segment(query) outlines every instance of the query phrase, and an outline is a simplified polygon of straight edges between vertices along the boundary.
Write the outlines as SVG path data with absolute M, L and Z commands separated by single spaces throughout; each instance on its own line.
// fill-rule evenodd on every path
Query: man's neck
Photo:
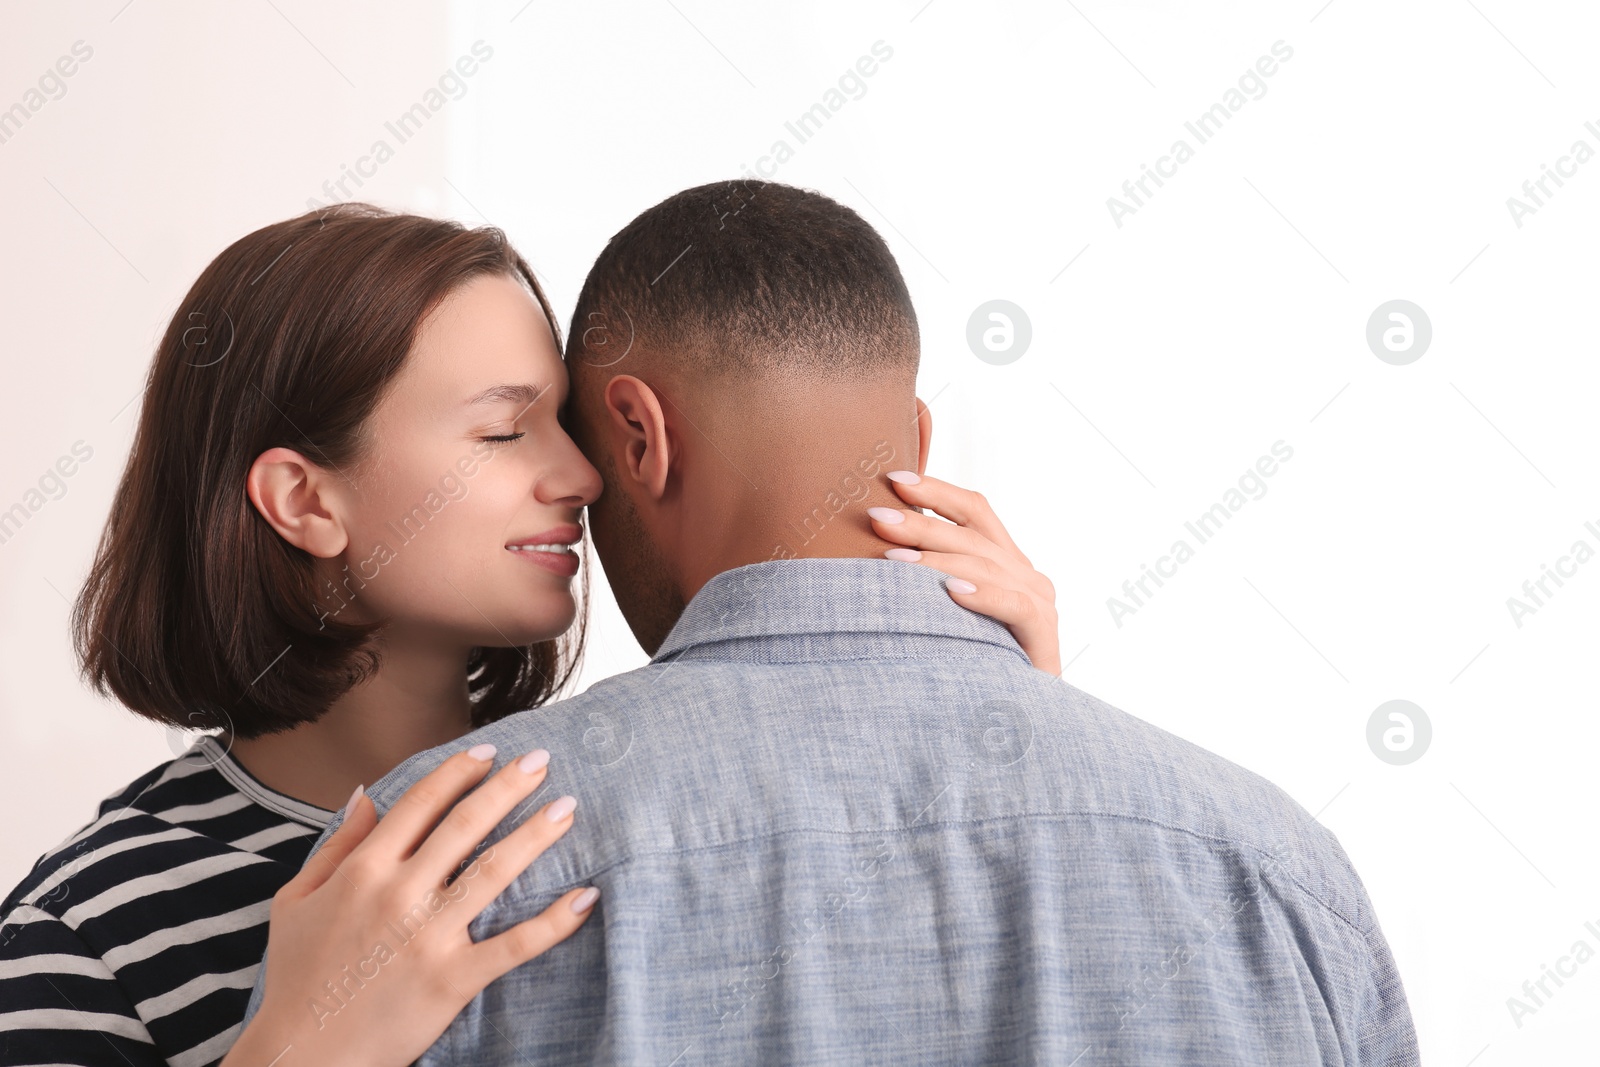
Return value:
M 822 492 L 814 497 L 793 497 L 780 502 L 760 501 L 738 510 L 715 531 L 694 533 L 702 545 L 690 558 L 681 579 L 683 598 L 686 603 L 714 576 L 741 566 L 781 559 L 800 558 L 883 558 L 886 551 L 897 546 L 876 536 L 867 517 L 868 507 L 909 508 L 879 477 L 874 479 L 863 496 L 859 484 L 853 494 Z
M 667 499 L 651 504 L 647 535 L 660 549 L 660 563 L 675 585 L 673 600 L 685 605 L 715 576 L 741 566 L 788 558 L 880 558 L 895 545 L 876 537 L 867 514 L 868 507 L 907 508 L 886 476 L 893 470 L 917 470 L 932 426 L 925 406 L 900 381 L 818 381 L 797 392 L 791 384 L 753 377 L 748 383 L 718 382 L 715 389 L 661 389 L 675 475 Z M 635 632 L 644 648 L 666 634 Z

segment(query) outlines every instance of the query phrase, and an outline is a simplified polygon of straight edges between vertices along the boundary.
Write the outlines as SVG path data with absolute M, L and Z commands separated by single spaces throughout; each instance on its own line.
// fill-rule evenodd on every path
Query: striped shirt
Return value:
M 270 790 L 252 777 L 211 736 L 202 736 L 184 755 L 147 773 L 101 803 L 97 818 L 40 859 L 0 908 L 0 1066 L 47 1064 L 201 1067 L 221 1060 L 236 1038 L 266 944 L 271 896 L 299 870 L 332 813 Z

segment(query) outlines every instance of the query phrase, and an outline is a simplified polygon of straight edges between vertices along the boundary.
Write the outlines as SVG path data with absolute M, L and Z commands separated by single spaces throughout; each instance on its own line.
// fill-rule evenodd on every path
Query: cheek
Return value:
M 371 614 L 394 622 L 424 625 L 437 634 L 450 633 L 471 643 L 487 645 L 526 644 L 556 636 L 571 623 L 576 607 L 571 592 L 554 586 L 528 562 L 514 558 L 504 547 L 508 539 L 539 532 L 529 514 L 530 475 L 503 451 L 452 485 L 442 486 L 439 481 L 377 477 L 364 481 L 361 505 L 350 517 L 352 544 L 343 562 L 362 580 L 357 595 Z
M 450 482 L 444 463 L 412 462 L 405 469 L 397 462 L 362 479 L 360 496 L 344 517 L 351 538 L 344 563 L 367 584 L 362 594 L 371 609 L 387 616 L 428 614 L 428 604 L 442 601 L 443 594 L 450 593 L 449 581 L 461 585 L 461 575 L 484 570 L 483 551 L 473 547 L 474 540 L 482 540 L 484 523 L 472 513 L 486 494 L 479 494 L 481 478 Z M 410 473 L 418 469 L 442 472 L 431 480 Z
M 388 545 L 395 559 L 386 568 L 405 575 L 408 581 L 443 584 L 444 576 L 459 584 L 459 576 L 482 571 L 504 548 L 508 511 L 485 476 L 466 484 L 466 491 L 451 495 L 436 485 L 420 487 L 408 495 L 389 496 L 385 510 L 370 510 L 363 532 L 371 543 Z

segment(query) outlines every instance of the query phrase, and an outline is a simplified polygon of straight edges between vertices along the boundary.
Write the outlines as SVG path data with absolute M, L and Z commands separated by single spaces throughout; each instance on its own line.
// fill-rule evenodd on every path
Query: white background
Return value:
M 925 340 L 920 390 L 936 414 L 930 472 L 982 489 L 1057 588 L 1069 682 L 1276 781 L 1336 833 L 1364 878 L 1400 967 L 1429 1064 L 1569 1063 L 1592 1058 L 1600 960 L 1587 963 L 1518 1028 L 1506 1001 L 1581 940 L 1600 951 L 1600 872 L 1591 820 L 1599 737 L 1593 676 L 1600 561 L 1590 562 L 1517 627 L 1505 602 L 1597 525 L 1594 306 L 1599 160 L 1582 167 L 1518 228 L 1505 202 L 1581 138 L 1600 151 L 1595 12 L 1587 5 L 1474 0 L 1411 2 L 964 4 L 953 0 L 760 6 L 703 0 L 641 0 L 637 4 L 337 5 L 285 0 L 217 4 L 108 1 L 11 7 L 0 43 L 0 109 L 13 105 L 80 39 L 94 54 L 0 149 L 0 197 L 5 205 L 0 510 L 17 502 L 79 440 L 94 456 L 0 548 L 0 881 L 9 886 L 108 795 L 182 743 L 81 688 L 66 623 L 128 449 L 148 358 L 182 295 L 209 259 L 244 232 L 297 213 L 382 137 L 396 152 L 355 195 L 386 205 L 503 226 L 537 269 L 565 320 L 592 256 L 629 217 L 681 187 L 737 176 L 783 138 L 796 153 L 774 176 L 854 206 L 888 238 L 914 291 Z M 1106 602 L 1159 556 L 1280 439 L 1294 456 L 1145 606 L 1116 625 Z M 982 363 L 966 345 L 968 315 L 995 297 L 1018 303 L 1032 320 L 1032 346 L 1009 366 Z M 1396 697 L 1415 701 L 1432 720 L 1432 746 L 1410 766 L 1381 763 L 1365 740 L 1373 709 Z M 1434 328 L 1430 349 L 1405 367 L 1378 360 L 1364 338 L 1373 309 L 1397 297 L 1422 306 Z M 403 146 L 384 130 L 481 38 L 494 56 Z M 1281 39 L 1294 54 L 1207 144 L 1184 130 Z M 805 145 L 784 130 L 880 40 L 894 54 Z M 584 683 L 644 662 L 601 583 Z M 1182 136 L 1196 154 L 1118 228 L 1106 202 Z

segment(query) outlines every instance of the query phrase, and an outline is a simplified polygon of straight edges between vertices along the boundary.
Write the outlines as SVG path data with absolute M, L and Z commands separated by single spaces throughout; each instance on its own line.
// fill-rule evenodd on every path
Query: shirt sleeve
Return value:
M 113 972 L 62 920 L 34 906 L 18 906 L 0 921 L 0 1054 L 0 1067 L 46 1064 L 64 1064 L 82 1067 L 161 1067 L 166 1063 Z
M 1417 1067 L 1420 1063 L 1417 1039 L 1408 1003 L 1395 961 L 1375 918 L 1372 925 L 1366 932 L 1366 942 L 1369 955 L 1368 983 L 1360 1008 L 1357 1030 L 1360 1036 L 1355 1067 Z

